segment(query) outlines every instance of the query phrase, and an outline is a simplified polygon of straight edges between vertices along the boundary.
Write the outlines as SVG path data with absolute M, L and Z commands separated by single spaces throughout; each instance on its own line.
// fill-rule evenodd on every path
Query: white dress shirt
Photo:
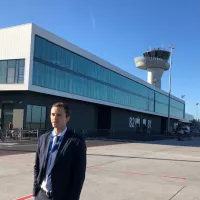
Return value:
M 42 183 L 41 186 L 41 187 L 44 191 L 48 192 L 50 191 L 47 191 L 46 185 L 48 174 L 47 175 L 47 171 L 46 169 L 46 174 L 45 178 Z M 52 149 L 56 142 L 56 138 L 58 137 L 54 137 L 57 135 L 56 134 L 53 129 L 52 133 L 53 139 L 51 150 Z M 65 136 L 64 135 L 67 130 L 67 126 L 61 133 L 56 136 L 58 136 L 63 137 L 61 136 Z

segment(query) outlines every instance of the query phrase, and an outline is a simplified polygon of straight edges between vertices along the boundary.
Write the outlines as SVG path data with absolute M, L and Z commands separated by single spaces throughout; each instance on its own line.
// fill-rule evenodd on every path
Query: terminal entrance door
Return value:
M 7 104 L 2 104 L 2 111 L 1 115 L 2 119 L 1 121 L 2 123 L 2 127 L 0 128 L 7 129 L 8 129 L 9 122 L 10 120 L 13 124 L 13 104 L 5 103 Z
M 97 126 L 98 132 L 101 132 L 101 135 L 107 136 L 105 135 L 109 134 L 108 130 L 109 132 L 111 125 L 111 108 L 107 106 L 105 106 L 99 105 L 98 108 L 98 121 Z
M 167 119 L 163 117 L 161 119 L 161 134 L 165 134 L 164 133 L 167 129 Z

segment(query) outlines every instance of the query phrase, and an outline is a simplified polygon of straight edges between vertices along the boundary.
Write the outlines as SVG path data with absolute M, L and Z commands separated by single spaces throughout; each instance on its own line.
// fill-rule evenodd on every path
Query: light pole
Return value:
M 198 122 L 198 107 L 199 103 L 196 103 L 196 119 Z
M 183 117 L 185 120 L 185 103 L 184 106 L 184 110 Z M 186 95 L 181 95 L 182 101 L 183 99 L 185 96 Z
M 170 61 L 169 76 L 169 87 L 168 102 L 168 134 L 170 131 L 170 105 L 171 91 L 171 77 L 172 63 L 172 55 L 173 49 L 176 49 L 171 45 L 169 45 L 170 51 L 171 52 L 170 55 Z

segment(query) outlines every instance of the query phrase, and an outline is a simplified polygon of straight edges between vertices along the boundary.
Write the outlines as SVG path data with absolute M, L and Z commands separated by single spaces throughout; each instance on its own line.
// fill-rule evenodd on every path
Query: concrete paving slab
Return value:
M 162 185 L 154 183 L 148 183 L 141 181 L 134 182 L 134 180 L 126 179 L 120 179 L 117 177 L 108 177 L 110 176 L 103 177 L 100 175 L 88 174 L 87 177 L 82 195 L 81 194 L 81 199 L 88 200 L 93 200 L 91 199 L 100 200 L 106 199 L 113 200 L 144 200 L 148 199 L 151 200 L 155 200 L 159 199 L 168 200 L 174 193 L 182 187 L 180 186 L 166 185 Z
M 125 143 L 114 145 L 116 144 L 88 148 L 86 180 L 81 195 L 81 200 L 102 200 L 106 199 L 113 200 L 171 200 L 178 200 L 183 199 L 185 200 L 200 199 L 199 187 L 200 185 L 200 148 L 196 147 L 175 145 L 177 143 L 172 140 L 172 145 L 169 140 L 166 145 L 161 142 L 161 144 L 137 143 Z M 28 197 L 23 199 L 31 199 L 33 180 L 33 166 L 35 155 L 34 153 L 4 156 L 0 157 L 0 200 L 19 200 L 19 197 L 27 196 Z M 194 145 L 197 145 L 196 140 Z
M 181 200 L 185 199 L 190 200 L 199 200 L 200 198 L 200 191 L 198 186 L 188 186 L 184 188 L 172 199 L 175 200 Z M 193 195 L 188 195 L 191 194 Z

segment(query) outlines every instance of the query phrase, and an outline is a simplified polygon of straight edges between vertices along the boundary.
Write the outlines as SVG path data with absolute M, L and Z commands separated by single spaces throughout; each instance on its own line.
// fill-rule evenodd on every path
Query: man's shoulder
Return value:
M 46 131 L 46 132 L 39 136 L 39 140 L 43 140 L 47 137 L 53 132 L 51 131 Z
M 84 140 L 84 137 L 82 135 L 71 130 L 68 130 L 68 134 L 70 134 L 70 138 L 80 140 Z
M 77 133 L 73 132 L 75 131 L 69 130 L 68 135 L 69 133 L 69 139 L 72 139 L 70 140 L 76 143 L 83 142 L 85 142 L 85 139 L 81 134 Z

